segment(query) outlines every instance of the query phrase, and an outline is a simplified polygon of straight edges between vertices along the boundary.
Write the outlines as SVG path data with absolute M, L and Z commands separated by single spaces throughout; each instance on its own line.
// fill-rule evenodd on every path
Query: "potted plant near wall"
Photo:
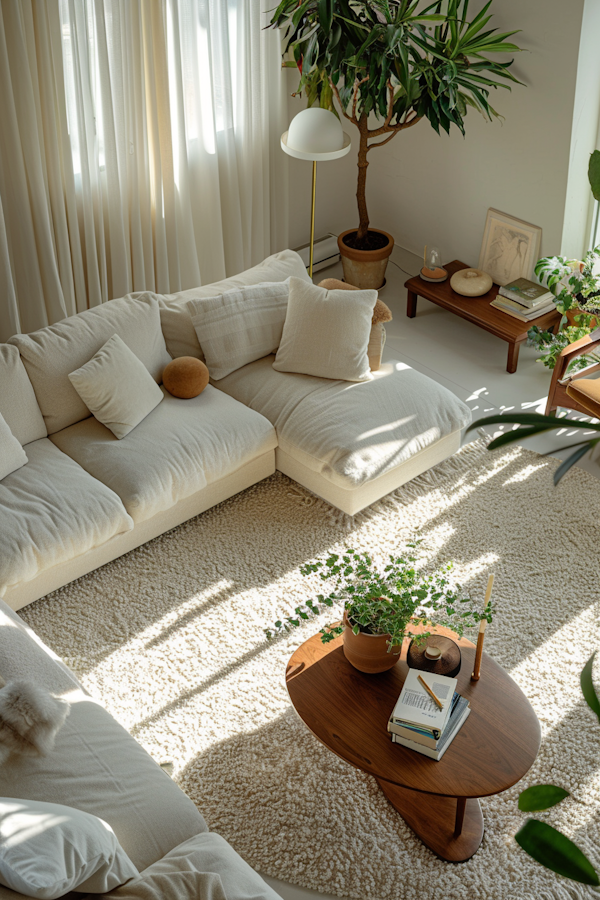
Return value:
M 333 553 L 324 559 L 303 565 L 300 570 L 303 576 L 318 575 L 322 581 L 333 581 L 334 589 L 328 594 L 319 594 L 294 610 L 294 614 L 276 622 L 266 633 L 268 638 L 301 625 L 306 620 L 341 601 L 344 605 L 343 622 L 321 628 L 321 638 L 324 644 L 343 634 L 344 655 L 355 668 L 371 674 L 385 671 L 396 665 L 405 637 L 422 643 L 431 632 L 412 629 L 419 626 L 443 625 L 461 636 L 465 628 L 485 619 L 491 622 L 493 610 L 491 602 L 481 610 L 452 583 L 452 564 L 426 577 L 417 571 L 413 551 L 420 542 L 410 542 L 404 555 L 389 557 L 389 562 L 380 571 L 368 554 L 348 549 L 341 555 Z
M 455 124 L 464 135 L 464 118 L 470 106 L 491 120 L 499 115 L 488 101 L 491 88 L 510 88 L 506 81 L 519 82 L 508 70 L 513 61 L 490 60 L 488 54 L 515 53 L 519 48 L 507 39 L 517 32 L 500 33 L 488 28 L 490 0 L 474 18 L 467 20 L 469 0 L 449 0 L 425 4 L 418 0 L 280 0 L 270 24 L 286 30 L 285 56 L 291 49 L 300 74 L 298 91 L 305 91 L 309 106 L 316 104 L 334 111 L 336 101 L 340 111 L 359 131 L 357 199 L 358 225 L 343 232 L 338 240 L 346 281 L 360 287 L 378 288 L 383 284 L 386 266 L 393 247 L 393 237 L 386 232 L 370 226 L 366 197 L 367 170 L 371 151 L 388 143 L 398 134 L 426 118 L 437 133 Z

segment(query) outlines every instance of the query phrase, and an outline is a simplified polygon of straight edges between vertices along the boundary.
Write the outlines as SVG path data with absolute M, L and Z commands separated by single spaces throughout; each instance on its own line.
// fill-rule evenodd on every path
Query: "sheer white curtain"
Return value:
M 265 29 L 267 0 L 2 0 L 0 19 L 0 111 L 3 123 L 0 139 L 0 340 L 19 330 L 27 331 L 133 290 L 174 291 L 212 281 L 247 267 L 287 244 L 286 156 L 278 148 L 286 117 L 277 33 Z

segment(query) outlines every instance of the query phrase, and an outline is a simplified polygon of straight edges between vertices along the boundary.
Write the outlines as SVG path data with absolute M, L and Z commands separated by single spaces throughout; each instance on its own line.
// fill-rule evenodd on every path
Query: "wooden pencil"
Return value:
M 421 684 L 425 689 L 430 696 L 437 705 L 440 710 L 444 709 L 443 708 L 443 703 L 439 699 L 419 673 L 418 679 Z

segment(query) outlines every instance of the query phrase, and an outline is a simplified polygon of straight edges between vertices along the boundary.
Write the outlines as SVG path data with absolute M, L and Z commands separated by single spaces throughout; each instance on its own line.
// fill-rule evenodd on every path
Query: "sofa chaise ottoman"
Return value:
M 0 597 L 15 610 L 108 562 L 272 474 L 276 468 L 351 516 L 455 452 L 471 416 L 468 407 L 448 390 L 400 361 L 388 361 L 366 382 L 349 382 L 274 371 L 272 355 L 252 362 L 212 383 L 194 400 L 178 400 L 163 390 L 164 399 L 121 441 L 89 412 L 67 376 L 88 362 L 116 333 L 160 385 L 165 364 L 181 355 L 204 359 L 187 303 L 248 285 L 285 281 L 292 276 L 309 281 L 303 262 L 296 253 L 287 249 L 233 278 L 166 296 L 144 291 L 114 300 L 27 335 L 16 335 L 0 348 L 0 413 L 28 456 L 28 463 L 0 481 Z

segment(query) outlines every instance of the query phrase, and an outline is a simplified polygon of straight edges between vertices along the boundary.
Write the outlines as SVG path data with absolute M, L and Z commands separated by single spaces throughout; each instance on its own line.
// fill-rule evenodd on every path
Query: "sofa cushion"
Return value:
M 328 380 L 305 375 L 276 372 L 272 367 L 273 356 L 250 364 L 218 382 L 219 388 L 268 418 L 276 428 L 279 446 L 306 466 L 346 489 L 357 487 L 389 471 L 443 437 L 466 426 L 472 420 L 469 408 L 452 393 L 428 377 L 399 362 L 386 362 L 370 381 L 354 383 Z
M 174 849 L 163 858 L 126 884 L 102 896 L 108 900 L 179 900 L 261 900 L 282 900 L 279 896 L 236 852 L 220 835 L 206 831 L 191 838 Z
M 109 824 L 86 812 L 63 805 L 33 800 L 0 798 L 0 882 L 22 894 L 43 900 L 55 900 L 71 890 L 99 893 L 117 888 L 129 879 L 139 876 L 139 872 L 120 846 Z
M 106 425 L 118 439 L 122 439 L 146 417 L 163 399 L 163 393 L 143 364 L 116 333 L 100 349 L 89 361 L 68 376 L 78 394 L 97 420 Z
M 0 796 L 63 803 L 101 818 L 111 826 L 120 844 L 135 866 L 141 871 L 160 859 L 171 850 L 194 835 L 207 830 L 204 820 L 193 803 L 137 742 L 101 705 L 86 694 L 75 677 L 7 606 L 0 601 L 0 674 L 7 680 L 26 677 L 34 679 L 56 694 L 68 699 L 71 705 L 70 715 L 57 736 L 54 752 L 47 757 L 36 758 L 13 755 L 0 769 Z M 60 617 L 56 627 L 63 627 Z
M 118 496 L 106 486 L 94 479 L 46 437 L 25 446 L 28 463 L 0 481 L 0 597 L 8 586 L 30 580 L 43 570 L 82 554 L 117 534 L 131 530 L 133 523 Z
M 259 264 L 237 275 L 215 283 L 166 295 L 159 296 L 161 323 L 168 350 L 172 357 L 191 356 L 205 360 L 187 307 L 187 301 L 200 298 L 209 298 L 235 288 L 267 282 L 285 281 L 289 276 L 294 276 L 310 282 L 305 265 L 297 252 L 288 249 L 272 255 Z
M 125 298 L 113 300 L 26 335 L 16 335 L 8 342 L 17 346 L 32 383 L 49 435 L 88 417 L 89 411 L 69 380 L 68 375 L 86 363 L 106 342 L 113 334 L 117 334 L 144 364 L 156 382 L 161 383 L 163 370 L 170 360 L 161 330 L 158 302 L 155 295 L 147 292 L 133 300 Z
M 44 420 L 37 402 L 34 391 L 16 346 L 9 344 L 0 344 L 0 413 L 19 442 L 23 445 L 47 436 Z
M 263 417 L 208 385 L 199 396 L 186 400 L 172 397 L 163 387 L 164 399 L 133 431 L 120 441 L 104 426 L 95 419 L 90 418 L 53 435 L 52 441 L 87 471 L 118 494 L 128 512 L 136 523 L 146 520 L 230 473 L 276 446 L 276 434 L 271 424 Z
M 362 290 L 351 292 L 344 290 L 329 290 L 292 277 L 289 283 L 289 296 L 287 312 L 280 345 L 272 368 L 280 372 L 307 374 L 324 378 L 357 382 L 371 380 L 371 375 L 367 353 L 371 330 L 371 321 L 377 297 L 376 290 Z
M 190 300 L 187 305 L 211 378 L 217 380 L 249 363 L 275 352 L 279 346 L 287 312 L 290 278 L 283 282 L 263 283 L 232 290 L 210 298 Z
M 27 456 L 21 445 L 12 432 L 2 415 L 0 413 L 0 482 L 6 477 L 23 466 L 27 463 Z

